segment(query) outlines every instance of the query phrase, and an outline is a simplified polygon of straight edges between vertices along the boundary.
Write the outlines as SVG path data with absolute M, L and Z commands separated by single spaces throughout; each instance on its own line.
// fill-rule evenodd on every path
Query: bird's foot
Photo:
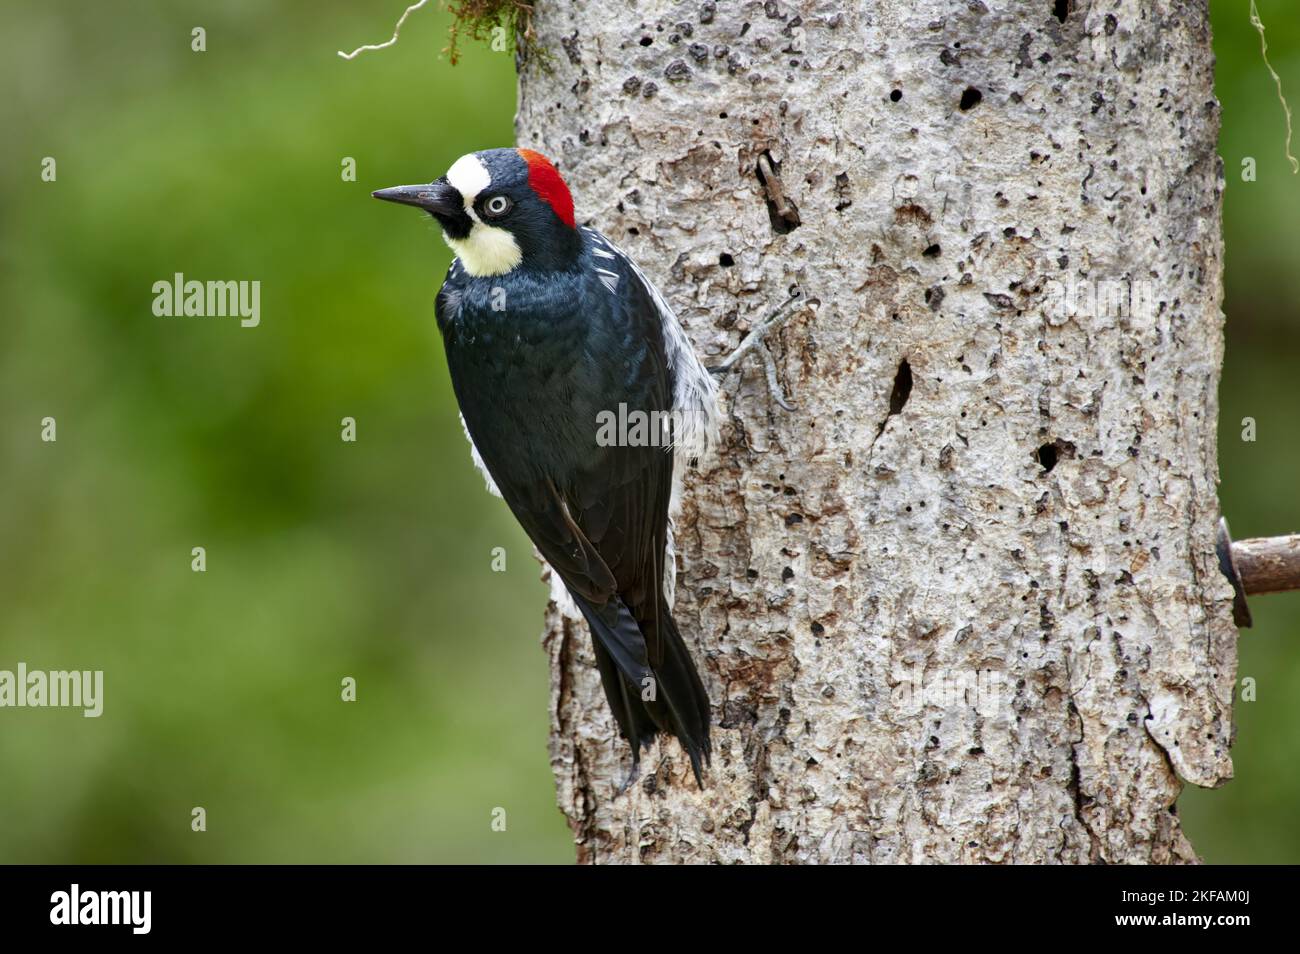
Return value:
M 733 352 L 719 364 L 708 369 L 711 373 L 720 377 L 733 370 L 744 356 L 761 344 L 767 385 L 774 402 L 787 411 L 792 411 L 796 408 L 789 403 L 778 382 L 775 360 L 766 343 L 767 337 L 786 323 L 790 317 L 805 300 L 799 285 L 791 287 L 790 295 L 784 303 L 754 326 Z

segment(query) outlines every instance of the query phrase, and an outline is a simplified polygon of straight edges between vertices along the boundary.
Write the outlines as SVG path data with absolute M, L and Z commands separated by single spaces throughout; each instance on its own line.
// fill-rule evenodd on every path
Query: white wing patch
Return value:
M 460 420 L 464 433 L 471 446 L 471 458 L 475 467 L 485 479 L 487 492 L 501 499 L 502 494 L 488 470 L 469 433 L 467 425 L 461 413 Z
M 608 291 L 612 293 L 616 292 L 618 281 L 618 277 L 617 273 L 597 267 L 595 270 Z

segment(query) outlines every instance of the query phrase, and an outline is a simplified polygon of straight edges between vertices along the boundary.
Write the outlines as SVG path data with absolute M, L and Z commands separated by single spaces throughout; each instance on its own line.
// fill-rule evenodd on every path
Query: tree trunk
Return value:
M 1220 168 L 1207 0 L 929 0 L 716 2 L 538 0 L 532 22 L 542 51 L 521 63 L 518 140 L 558 161 L 585 219 L 624 246 L 665 293 L 710 364 L 799 285 L 808 302 L 770 343 L 779 381 L 798 409 L 782 411 L 768 389 L 761 348 L 725 381 L 723 446 L 689 475 L 677 535 L 677 617 L 713 699 L 715 756 L 701 793 L 675 741 L 645 755 L 642 780 L 618 795 L 632 761 L 603 699 L 586 626 L 549 608 L 545 641 L 552 662 L 552 765 L 582 862 L 1195 862 L 1174 808 L 1182 782 L 1214 787 L 1229 779 L 1236 652 L 1230 588 L 1215 564 L 1217 388 L 1222 358 Z

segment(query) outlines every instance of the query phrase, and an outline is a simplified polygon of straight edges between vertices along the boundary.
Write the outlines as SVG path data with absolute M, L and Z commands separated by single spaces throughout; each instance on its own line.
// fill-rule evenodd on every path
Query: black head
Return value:
M 544 156 L 527 149 L 500 148 L 468 154 L 456 161 L 446 175 L 427 185 L 403 186 L 373 192 L 375 198 L 421 207 L 439 221 L 446 241 L 471 275 L 503 275 L 521 264 L 538 269 L 563 268 L 575 262 L 581 242 L 575 224 L 572 197 L 558 171 Z

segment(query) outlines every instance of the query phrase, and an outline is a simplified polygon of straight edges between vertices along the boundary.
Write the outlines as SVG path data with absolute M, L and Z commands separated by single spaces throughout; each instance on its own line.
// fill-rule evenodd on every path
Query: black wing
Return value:
M 673 384 L 663 341 L 663 322 L 649 289 L 621 257 L 601 258 L 554 307 L 496 317 L 464 313 L 444 328 L 453 383 L 472 440 L 507 504 L 549 565 L 560 576 L 592 628 L 605 691 L 621 728 L 637 749 L 650 741 L 656 728 L 676 733 L 690 753 L 698 775 L 699 757 L 708 753 L 708 700 L 663 599 L 664 554 L 675 455 L 655 423 L 672 409 Z M 597 438 L 599 411 L 618 415 L 622 404 L 626 418 L 642 412 L 645 442 L 602 447 Z M 662 699 L 645 701 L 640 695 L 649 677 L 662 689 Z M 537 302 L 539 295 L 507 290 L 506 300 Z
M 574 594 L 601 608 L 617 595 L 638 621 L 654 620 L 659 610 L 673 461 L 671 446 L 651 424 L 672 409 L 672 383 L 664 348 L 661 319 L 644 284 L 621 260 L 600 260 L 604 274 L 587 272 L 575 295 L 564 296 L 562 307 L 570 314 L 509 315 L 516 342 L 498 332 L 493 346 L 497 354 L 471 357 L 468 347 L 449 345 L 454 387 L 474 444 L 505 499 L 541 553 Z M 644 444 L 604 446 L 598 441 L 598 414 L 620 415 L 620 404 L 628 417 L 644 414 Z M 651 625 L 645 647 L 629 646 L 614 655 L 622 664 L 640 656 L 638 670 L 663 659 Z M 514 363 L 501 368 L 503 350 Z M 483 328 L 478 328 L 475 343 L 483 342 Z

